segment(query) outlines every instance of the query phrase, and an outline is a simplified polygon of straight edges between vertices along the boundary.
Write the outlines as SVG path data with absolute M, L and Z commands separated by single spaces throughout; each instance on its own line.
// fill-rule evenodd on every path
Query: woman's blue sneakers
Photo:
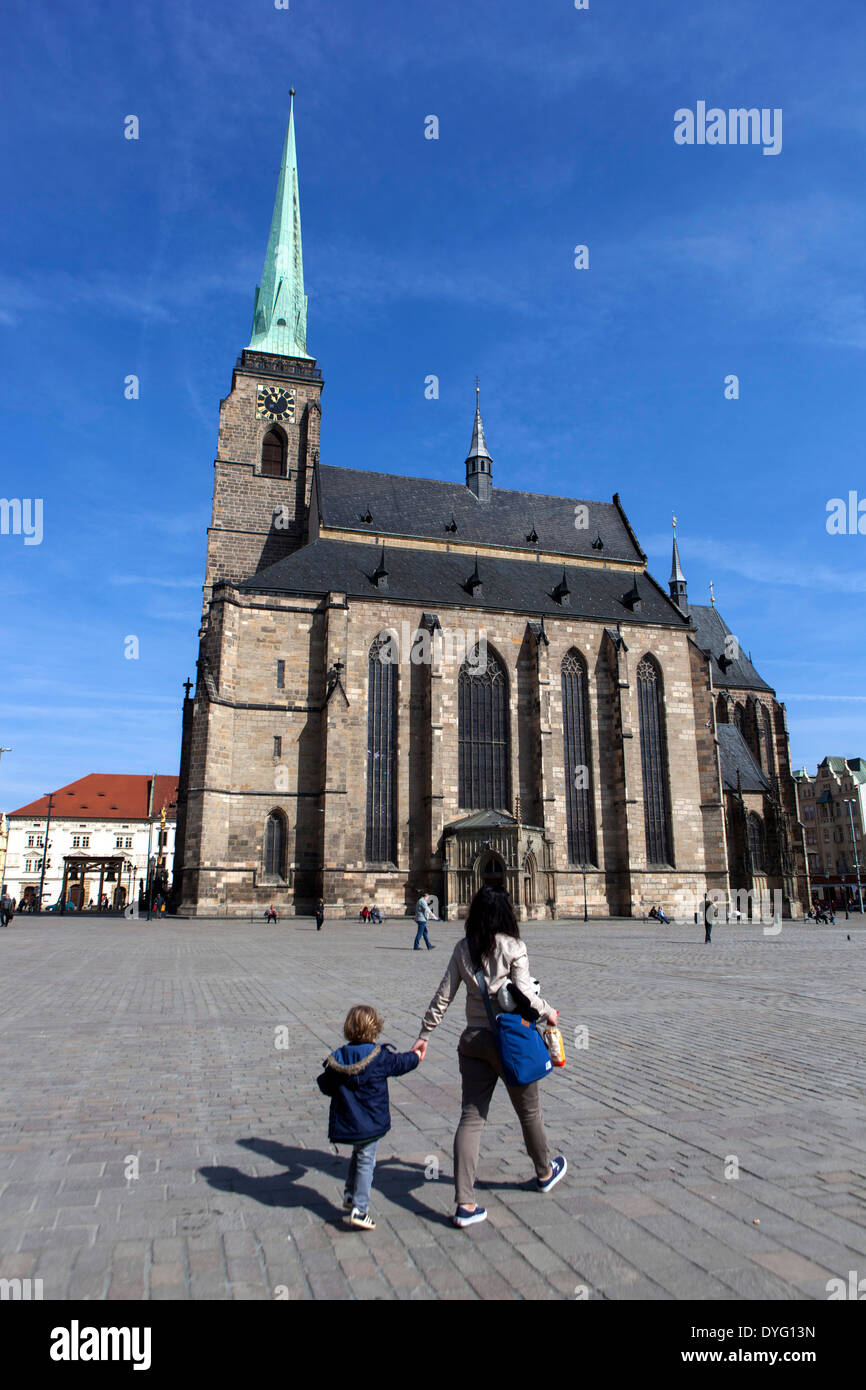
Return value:
M 564 1175 L 567 1169 L 567 1162 L 563 1154 L 552 1159 L 551 1164 L 552 1171 L 550 1177 L 545 1180 L 537 1179 L 538 1190 L 545 1193 L 550 1191 Z
M 487 1219 L 487 1210 L 476 1205 L 473 1210 L 465 1206 L 458 1206 L 453 1221 L 454 1225 L 458 1227 L 466 1227 L 483 1221 Z
M 567 1160 L 562 1154 L 551 1159 L 551 1175 L 545 1180 L 536 1179 L 537 1187 L 540 1192 L 547 1193 L 560 1181 L 567 1171 Z M 473 1209 L 466 1206 L 458 1206 L 452 1221 L 455 1226 L 462 1228 L 487 1220 L 487 1212 L 484 1208 L 477 1206 Z

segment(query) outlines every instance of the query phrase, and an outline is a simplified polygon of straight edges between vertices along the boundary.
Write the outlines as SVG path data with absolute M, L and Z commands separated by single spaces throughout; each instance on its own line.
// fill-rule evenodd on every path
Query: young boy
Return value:
M 372 1230 L 376 1227 L 368 1212 L 378 1141 L 389 1131 L 391 1124 L 388 1096 L 388 1077 L 403 1075 L 418 1066 L 421 1057 L 416 1050 L 399 1054 L 388 1043 L 381 1046 L 376 1042 L 383 1028 L 383 1020 L 371 1006 L 361 1005 L 350 1009 L 343 1026 L 347 1043 L 325 1059 L 324 1070 L 316 1080 L 320 1090 L 331 1099 L 328 1136 L 332 1143 L 350 1143 L 352 1150 L 342 1206 L 351 1226 L 364 1230 Z

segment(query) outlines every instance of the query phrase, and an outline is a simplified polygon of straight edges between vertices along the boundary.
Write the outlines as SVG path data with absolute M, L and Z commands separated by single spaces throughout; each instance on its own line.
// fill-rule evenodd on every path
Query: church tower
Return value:
M 208 538 L 204 599 L 205 615 L 214 586 L 221 581 L 241 582 L 299 548 L 305 542 L 307 511 L 320 436 L 322 376 L 306 345 L 307 303 L 304 286 L 298 174 L 292 90 L 289 116 L 261 282 L 255 292 L 251 337 L 234 368 L 230 394 L 221 402 L 211 525 Z

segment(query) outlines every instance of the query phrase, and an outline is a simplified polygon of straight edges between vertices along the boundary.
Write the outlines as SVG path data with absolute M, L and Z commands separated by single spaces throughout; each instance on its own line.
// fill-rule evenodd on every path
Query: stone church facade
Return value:
M 655 582 L 618 496 L 607 504 L 497 488 L 478 403 L 464 478 L 450 483 L 347 469 L 320 461 L 322 375 L 307 349 L 294 118 L 290 115 L 262 283 L 257 291 L 251 340 L 235 366 L 230 393 L 221 403 L 197 678 L 184 703 L 174 895 L 181 913 L 203 916 L 259 915 L 272 901 L 282 915 L 307 914 L 321 896 L 329 916 L 351 916 L 374 901 L 388 917 L 409 912 L 421 890 L 435 894 L 443 916 L 462 916 L 482 882 L 505 884 L 521 919 L 645 914 L 653 904 L 691 917 L 707 891 L 779 890 L 785 916 L 801 917 L 807 882 L 783 706 L 751 665 L 715 608 L 689 605 L 675 538 L 668 591 Z

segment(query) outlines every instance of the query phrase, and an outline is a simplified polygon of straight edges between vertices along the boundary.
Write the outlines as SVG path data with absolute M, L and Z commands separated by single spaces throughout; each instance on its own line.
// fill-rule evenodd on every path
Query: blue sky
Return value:
M 706 603 L 712 578 L 720 611 L 788 708 L 793 761 L 813 765 L 826 754 L 866 755 L 863 624 L 866 536 L 826 534 L 827 500 L 866 488 L 863 464 L 866 298 L 863 285 L 866 10 L 858 0 L 689 0 L 591 0 L 588 12 L 565 0 L 409 5 L 403 0 L 293 0 L 285 11 L 266 1 L 7 4 L 2 64 L 4 217 L 0 226 L 0 334 L 2 338 L 3 496 L 44 499 L 43 544 L 0 535 L 4 659 L 0 711 L 0 806 L 8 810 L 90 771 L 173 772 L 178 762 L 182 681 L 194 668 L 219 404 L 249 333 L 252 300 L 265 249 L 291 86 L 295 86 L 310 348 L 324 372 L 323 462 L 462 480 L 478 373 L 496 484 L 605 501 L 618 491 L 658 579 L 667 582 L 673 510 L 691 599 Z M 754 146 L 676 146 L 674 111 L 708 105 L 783 109 L 783 150 L 772 158 Z M 124 377 L 140 376 L 140 400 L 124 400 Z M 589 245 L 590 269 L 574 269 L 574 245 Z M 140 140 L 122 138 L 127 114 L 140 117 Z M 440 376 L 440 400 L 424 399 L 427 374 Z M 724 378 L 739 376 L 740 400 L 725 400 Z M 423 138 L 428 114 L 440 118 L 439 141 Z M 124 659 L 126 636 L 139 637 L 140 659 Z

